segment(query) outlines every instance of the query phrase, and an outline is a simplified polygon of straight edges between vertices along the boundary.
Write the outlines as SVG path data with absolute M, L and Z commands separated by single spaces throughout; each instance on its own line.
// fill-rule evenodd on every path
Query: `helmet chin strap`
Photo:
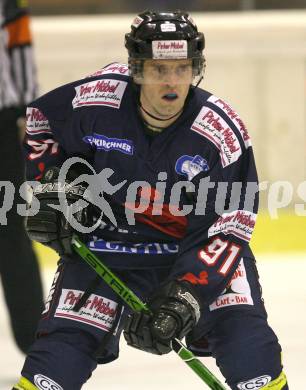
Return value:
M 149 116 L 154 119 L 160 121 L 166 121 L 170 120 L 174 118 L 183 111 L 183 108 L 175 114 L 173 116 L 166 118 L 167 119 L 157 117 L 151 114 L 145 109 L 141 103 L 140 101 L 140 106 L 143 111 Z

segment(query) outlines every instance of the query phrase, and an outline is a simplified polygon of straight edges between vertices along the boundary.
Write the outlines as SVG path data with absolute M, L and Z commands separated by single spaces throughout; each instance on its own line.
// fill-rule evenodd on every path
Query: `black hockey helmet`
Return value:
M 129 60 L 130 74 L 137 77 L 142 70 L 142 64 L 144 59 L 178 59 L 189 58 L 193 60 L 193 75 L 201 77 L 205 63 L 203 52 L 205 45 L 205 41 L 203 33 L 199 32 L 193 20 L 188 13 L 180 11 L 170 12 L 162 12 L 146 11 L 136 16 L 131 26 L 131 32 L 125 35 L 125 46 L 128 50 Z

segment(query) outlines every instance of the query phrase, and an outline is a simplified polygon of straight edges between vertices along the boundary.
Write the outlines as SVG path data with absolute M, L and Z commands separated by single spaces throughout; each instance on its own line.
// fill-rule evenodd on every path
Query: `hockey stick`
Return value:
M 150 313 L 148 306 L 137 297 L 115 274 L 96 257 L 76 235 L 74 235 L 72 241 L 72 246 L 82 259 L 84 259 L 115 293 L 119 295 L 124 302 L 133 310 L 137 312 L 143 311 Z M 171 347 L 187 365 L 213 390 L 227 390 L 222 384 L 205 366 L 201 361 L 194 356 L 192 352 L 188 350 L 179 339 L 173 339 Z

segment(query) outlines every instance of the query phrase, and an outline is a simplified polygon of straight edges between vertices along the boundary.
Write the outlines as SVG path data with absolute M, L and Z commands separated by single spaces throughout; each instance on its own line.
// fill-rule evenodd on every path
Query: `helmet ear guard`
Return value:
M 145 59 L 192 59 L 192 72 L 193 78 L 202 78 L 205 67 L 205 58 L 202 53 L 205 47 L 205 39 L 203 33 L 199 32 L 195 24 L 189 14 L 181 11 L 169 12 L 158 12 L 146 11 L 136 16 L 131 26 L 131 32 L 125 35 L 125 47 L 127 48 L 129 57 L 128 59 L 130 74 L 136 83 L 140 83 L 143 78 L 143 64 Z

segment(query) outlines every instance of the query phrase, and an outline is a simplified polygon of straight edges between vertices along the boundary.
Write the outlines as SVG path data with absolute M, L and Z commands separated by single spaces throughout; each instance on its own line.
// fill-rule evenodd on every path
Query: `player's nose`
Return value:
M 164 80 L 164 84 L 165 84 L 171 88 L 172 88 L 179 84 L 180 80 L 180 76 L 175 72 L 171 70 L 170 72 L 169 70 L 165 76 Z

